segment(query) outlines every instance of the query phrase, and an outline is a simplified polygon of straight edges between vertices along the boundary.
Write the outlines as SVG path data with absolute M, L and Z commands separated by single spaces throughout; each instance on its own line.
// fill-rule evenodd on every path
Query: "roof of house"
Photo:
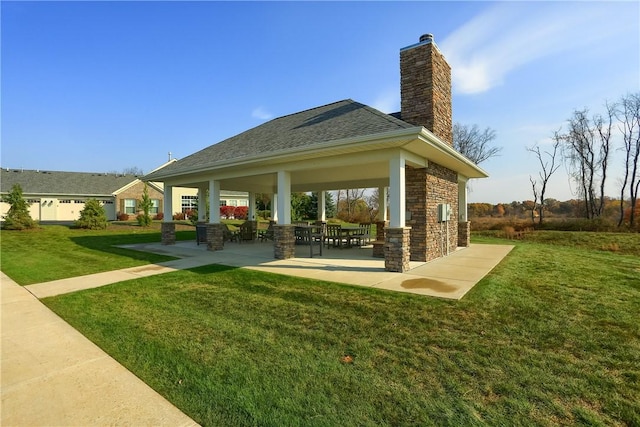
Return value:
M 317 145 L 330 141 L 375 134 L 403 129 L 414 128 L 415 126 L 363 104 L 348 99 L 277 118 L 208 147 L 148 175 L 143 179 L 148 180 L 167 175 L 209 166 L 214 166 L 218 163 L 246 157 L 253 157 L 259 154 L 270 154 Z
M 91 196 L 109 196 L 136 180 L 139 176 L 128 174 L 114 174 L 75 172 L 47 171 L 12 169 L 0 169 L 0 192 L 9 194 L 14 184 L 19 184 L 24 194 L 39 194 Z

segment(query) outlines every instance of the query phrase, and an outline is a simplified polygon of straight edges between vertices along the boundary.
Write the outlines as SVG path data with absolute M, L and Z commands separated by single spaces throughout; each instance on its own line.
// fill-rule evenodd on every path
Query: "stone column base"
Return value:
M 161 222 L 161 244 L 166 245 L 170 245 L 175 244 L 176 240 L 176 232 L 175 223 L 171 222 Z
M 287 259 L 295 257 L 295 225 L 274 225 L 273 229 L 274 231 L 274 258 L 279 259 Z
M 224 231 L 226 228 L 226 224 L 216 223 L 213 224 L 209 223 L 206 224 L 207 230 L 207 250 L 211 251 L 222 250 L 224 246 Z
M 458 247 L 466 247 L 470 246 L 471 224 L 470 220 L 466 222 L 458 222 Z
M 388 225 L 388 221 L 378 221 L 374 224 L 376 224 L 376 233 L 375 240 L 377 241 L 384 242 L 385 240 L 385 229 Z
M 410 227 L 406 227 L 402 228 L 386 228 L 386 236 L 384 248 L 385 262 L 385 270 L 392 272 L 400 272 L 402 273 L 409 270 L 410 252 Z

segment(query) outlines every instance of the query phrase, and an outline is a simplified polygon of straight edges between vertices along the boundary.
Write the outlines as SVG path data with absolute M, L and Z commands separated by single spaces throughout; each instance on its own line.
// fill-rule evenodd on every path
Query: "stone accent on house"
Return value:
M 465 222 L 458 222 L 458 247 L 470 247 L 471 224 L 470 220 Z
M 166 245 L 170 245 L 175 244 L 176 240 L 176 230 L 175 223 L 171 222 L 161 222 L 161 244 Z
M 405 170 L 405 187 L 406 209 L 409 214 L 405 224 L 411 227 L 410 245 L 411 249 L 410 256 L 411 261 L 426 262 L 446 255 L 457 248 L 458 240 L 458 229 L 456 220 L 458 213 L 458 184 L 457 173 L 436 163 L 430 162 L 427 168 L 416 168 L 407 166 Z M 441 203 L 451 205 L 451 220 L 443 223 L 438 221 L 438 207 Z
M 274 257 L 277 259 L 287 259 L 295 257 L 295 225 L 274 225 Z
M 424 126 L 444 142 L 452 146 L 453 142 L 452 123 L 451 68 L 433 40 L 433 36 L 427 34 L 422 36 L 419 43 L 402 49 L 400 53 L 401 88 L 401 119 L 417 126 Z
M 207 233 L 207 250 L 212 251 L 222 250 L 224 247 L 224 231 L 226 228 L 226 224 L 216 223 L 206 223 Z
M 144 182 L 138 182 L 118 194 L 115 196 L 116 216 L 125 213 L 125 199 L 132 199 L 136 200 L 136 212 L 129 215 L 129 219 L 135 219 L 136 215 L 143 211 L 138 210 L 139 205 L 139 201 L 142 197 L 144 189 Z M 150 199 L 154 199 L 158 200 L 158 213 L 162 213 L 164 196 L 162 192 L 159 191 L 150 185 L 148 185 L 147 189 Z M 152 212 L 151 217 L 153 218 L 156 214 Z
M 386 271 L 402 273 L 409 270 L 410 252 L 410 234 L 411 230 L 408 226 L 401 228 L 386 228 L 385 230 L 386 238 L 384 247 L 385 269 Z

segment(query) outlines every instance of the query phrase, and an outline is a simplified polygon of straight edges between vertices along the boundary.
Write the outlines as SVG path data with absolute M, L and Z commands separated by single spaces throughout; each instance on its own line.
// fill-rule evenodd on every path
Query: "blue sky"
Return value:
M 111 172 L 134 166 L 148 172 L 165 162 L 169 151 L 178 159 L 276 117 L 349 98 L 389 113 L 400 110 L 399 49 L 417 42 L 420 35 L 430 32 L 452 67 L 454 122 L 496 129 L 501 155 L 481 165 L 492 177 L 473 182 L 469 201 L 498 203 L 532 198 L 528 176 L 538 174 L 538 162 L 524 147 L 549 143 L 550 137 L 570 116 L 573 110 L 588 107 L 592 112 L 602 111 L 604 103 L 640 89 L 640 2 L 144 2 L 1 2 L 2 167 L 49 170 Z M 546 196 L 562 200 L 574 197 L 563 169 L 551 182 Z

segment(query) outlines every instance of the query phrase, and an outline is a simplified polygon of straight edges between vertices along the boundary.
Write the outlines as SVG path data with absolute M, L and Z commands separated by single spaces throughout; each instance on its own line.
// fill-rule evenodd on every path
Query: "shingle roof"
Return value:
M 271 153 L 312 146 L 326 142 L 348 138 L 368 135 L 414 127 L 410 124 L 363 104 L 348 99 L 277 118 L 206 148 L 167 166 L 158 172 L 162 175 L 213 165 L 218 162 Z M 155 173 L 151 173 L 144 179 L 153 179 Z
M 76 172 L 44 171 L 27 170 L 1 169 L 0 174 L 0 192 L 5 193 L 10 192 L 14 184 L 20 184 L 23 193 L 29 194 L 88 195 L 110 195 L 138 178 L 136 175 L 108 174 Z

